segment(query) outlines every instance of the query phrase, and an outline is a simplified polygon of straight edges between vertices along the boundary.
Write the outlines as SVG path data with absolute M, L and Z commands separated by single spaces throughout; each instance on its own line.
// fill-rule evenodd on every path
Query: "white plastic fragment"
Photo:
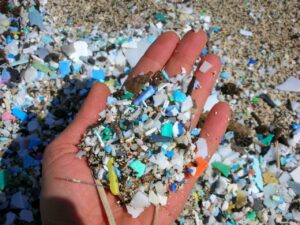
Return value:
M 240 29 L 240 34 L 244 36 L 253 36 L 253 33 L 250 31 L 242 29 Z
M 16 214 L 12 213 L 13 212 L 8 212 L 6 215 L 6 216 L 5 220 L 4 225 L 10 225 L 14 224 L 15 219 L 17 218 Z
M 15 193 L 12 197 L 10 205 L 11 205 L 11 208 L 15 208 L 24 209 L 26 207 L 27 201 L 27 197 L 22 195 L 22 193 L 20 192 L 16 192 L 18 193 Z
M 296 147 L 297 144 L 300 144 L 300 131 L 296 132 L 294 132 L 293 137 L 288 140 L 288 144 L 292 147 Z
M 143 212 L 146 207 L 150 206 L 150 203 L 148 197 L 144 192 L 140 191 L 138 191 L 133 197 L 130 203 L 126 206 L 129 214 L 131 214 L 133 218 L 136 218 Z
M 216 92 L 212 94 L 208 97 L 206 102 L 204 106 L 204 112 L 208 112 L 209 111 L 213 108 L 213 106 L 219 102 L 218 97 L 218 93 Z
M 276 88 L 282 91 L 287 91 L 300 92 L 300 79 L 295 77 L 289 77 L 285 82 L 277 86 Z
M 199 138 L 196 143 L 197 147 L 196 158 L 201 157 L 204 159 L 208 156 L 208 149 L 206 140 L 203 138 Z
M 160 152 L 160 153 L 154 156 L 154 155 L 149 158 L 149 161 L 159 166 L 159 168 L 163 170 L 169 168 L 170 168 L 170 162 L 169 162 L 167 157 L 165 156 L 163 152 Z
M 207 72 L 208 70 L 212 68 L 212 64 L 208 63 L 210 62 L 204 61 L 202 65 L 200 66 L 199 71 L 203 73 Z
M 189 110 L 193 107 L 193 101 L 191 97 L 192 96 L 187 96 L 187 97 L 183 103 L 182 102 L 181 108 L 181 112 L 185 112 Z
M 81 56 L 85 57 L 89 56 L 88 44 L 86 42 L 82 41 L 77 41 L 72 44 L 67 46 L 63 46 L 62 49 L 63 52 L 72 60 L 76 63 L 80 65 L 82 64 L 82 61 L 80 59 Z
M 293 170 L 290 174 L 294 181 L 300 183 L 300 166 L 299 166 L 294 170 Z
M 152 203 L 154 205 L 158 205 L 159 203 L 159 199 L 157 195 L 155 194 L 153 190 L 150 190 L 149 193 L 149 199 L 150 203 Z
M 130 48 L 124 51 L 125 56 L 127 60 L 132 68 L 136 65 L 139 60 L 144 54 L 151 44 L 147 39 L 142 39 L 138 44 L 136 48 Z

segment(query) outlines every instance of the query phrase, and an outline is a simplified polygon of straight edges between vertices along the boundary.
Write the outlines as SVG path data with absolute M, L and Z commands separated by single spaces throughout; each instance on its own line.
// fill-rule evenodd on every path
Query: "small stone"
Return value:
M 236 197 L 237 198 L 236 201 L 236 208 L 239 209 L 246 205 L 247 203 L 247 194 L 243 191 L 238 191 Z
M 23 196 L 21 192 L 18 192 L 14 194 L 11 199 L 11 203 L 10 204 L 12 208 L 24 209 L 26 207 L 27 203 L 27 198 L 24 196 Z
M 20 213 L 20 220 L 24 221 L 29 223 L 33 221 L 33 215 L 31 211 L 26 209 L 23 209 Z

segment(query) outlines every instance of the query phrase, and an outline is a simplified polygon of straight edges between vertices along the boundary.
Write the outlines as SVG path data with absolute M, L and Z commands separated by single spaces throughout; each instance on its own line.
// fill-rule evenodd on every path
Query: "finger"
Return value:
M 188 74 L 191 71 L 196 60 L 199 56 L 201 52 L 204 48 L 206 44 L 207 40 L 207 36 L 205 32 L 201 30 L 201 31 L 196 32 L 192 30 L 187 33 L 179 43 L 175 50 L 173 54 L 167 63 L 165 67 L 165 70 L 169 76 L 173 76 L 182 72 L 182 67 L 184 67 Z
M 209 113 L 207 118 L 202 129 L 200 137 L 206 139 L 208 147 L 208 151 L 209 157 L 205 159 L 208 161 L 214 153 L 218 146 L 225 132 L 229 122 L 231 111 L 230 113 L 230 108 L 227 103 L 217 103 L 212 109 Z M 171 194 L 168 200 L 167 211 L 171 212 L 174 219 L 174 221 L 181 211 L 192 189 L 194 184 L 198 177 L 194 177 L 187 179 L 187 181 L 182 189 L 176 192 Z
M 203 57 L 196 70 L 194 75 L 196 80 L 197 83 L 198 81 L 198 88 L 192 90 L 192 97 L 195 101 L 197 107 L 197 111 L 196 112 L 193 116 L 192 124 L 191 127 L 195 127 L 198 122 L 204 106 L 207 99 L 211 92 L 221 68 L 221 62 L 218 56 L 214 54 L 210 54 Z M 209 65 L 210 63 L 211 67 L 211 68 L 206 71 L 205 70 L 205 68 L 202 68 L 203 64 Z
M 140 60 L 131 73 L 130 76 L 135 76 L 143 72 L 145 74 L 150 71 L 155 72 L 162 69 L 168 60 L 171 56 L 177 45 L 179 41 L 179 39 L 178 35 L 174 32 L 169 31 L 164 33 L 159 37 L 157 39 L 149 48 Z
M 99 113 L 106 108 L 106 100 L 110 93 L 109 88 L 105 84 L 99 83 L 95 83 L 91 89 L 83 105 L 73 121 L 56 139 L 56 143 L 61 143 L 77 145 L 80 141 L 82 136 L 88 127 L 93 124 L 97 121 L 99 117 Z

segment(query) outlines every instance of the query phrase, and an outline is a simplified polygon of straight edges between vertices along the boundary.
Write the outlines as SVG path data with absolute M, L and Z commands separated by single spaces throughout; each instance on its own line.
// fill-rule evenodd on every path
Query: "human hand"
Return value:
M 85 102 L 74 120 L 46 149 L 43 160 L 43 178 L 41 198 L 41 213 L 43 224 L 49 225 L 50 224 L 66 224 L 93 225 L 108 224 L 104 209 L 101 203 L 96 187 L 88 185 L 75 184 L 57 179 L 59 177 L 67 177 L 74 178 L 93 183 L 94 179 L 91 171 L 86 160 L 74 157 L 78 150 L 77 146 L 80 142 L 82 136 L 88 127 L 97 121 L 99 112 L 105 109 L 106 105 L 106 100 L 109 95 L 109 90 L 104 84 L 96 83 L 92 88 Z M 164 68 L 169 76 L 175 75 L 181 72 L 181 67 L 184 67 L 188 73 L 191 71 L 196 60 L 205 46 L 207 39 L 206 34 L 202 31 L 195 32 L 190 30 L 180 41 L 178 36 L 173 32 L 167 32 L 161 35 L 151 46 L 133 70 L 130 76 L 136 75 L 142 72 L 157 71 Z M 193 117 L 192 126 L 196 126 L 206 100 L 210 93 L 221 67 L 219 56 L 210 54 L 203 57 L 194 74 L 201 87 L 193 90 L 192 96 L 196 103 L 197 107 L 197 112 Z M 206 139 L 209 152 L 209 156 L 205 159 L 208 161 L 215 151 L 227 127 L 230 115 L 230 111 L 229 106 L 225 103 L 217 103 L 209 113 L 203 126 L 200 136 Z M 170 194 L 167 205 L 160 207 L 158 215 L 158 224 L 172 224 L 180 213 L 193 186 L 198 177 L 193 177 L 188 179 L 182 190 Z M 117 224 L 152 224 L 154 215 L 154 206 L 148 207 L 138 218 L 134 219 L 128 214 L 126 209 L 117 205 L 117 200 L 111 193 L 107 192 L 107 196 L 115 219 Z M 213 67 L 204 73 L 199 71 L 199 66 L 205 61 L 209 62 Z

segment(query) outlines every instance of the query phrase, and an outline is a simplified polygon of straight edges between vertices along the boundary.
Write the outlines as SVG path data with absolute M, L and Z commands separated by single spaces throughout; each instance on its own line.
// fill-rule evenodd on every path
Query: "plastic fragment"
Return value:
M 107 163 L 108 170 L 109 184 L 110 190 L 113 195 L 118 195 L 119 193 L 119 185 L 117 176 L 115 172 L 114 165 L 113 166 L 114 162 L 114 158 L 109 158 L 108 162 Z
M 253 176 L 253 178 L 258 188 L 262 191 L 263 189 L 263 180 L 261 171 L 259 162 L 257 158 L 253 157 L 253 169 L 255 172 L 255 176 Z
M 228 177 L 230 174 L 230 166 L 226 165 L 221 162 L 213 162 L 212 165 L 212 167 L 216 169 L 222 173 L 225 177 Z
M 290 174 L 293 179 L 295 182 L 300 183 L 300 166 L 297 167 L 297 168 L 293 170 Z
M 147 89 L 134 100 L 134 104 L 136 105 L 140 105 L 149 98 L 155 94 L 156 90 L 157 89 L 152 86 L 149 86 Z
M 168 137 L 172 138 L 173 136 L 173 127 L 172 123 L 168 122 L 166 123 L 162 126 L 161 131 L 162 136 Z
M 29 21 L 31 26 L 35 25 L 39 27 L 40 30 L 43 30 L 43 19 L 39 11 L 34 8 L 36 7 L 31 7 L 29 10 Z
M 33 221 L 33 215 L 31 211 L 26 209 L 22 209 L 24 210 L 21 210 L 19 218 L 20 218 L 20 220 L 24 221 L 29 223 Z
M 300 92 L 300 79 L 295 77 L 289 77 L 285 82 L 281 84 L 276 87 L 277 89 L 283 91 L 287 91 Z
M 196 157 L 202 157 L 204 160 L 208 155 L 208 148 L 206 140 L 203 138 L 199 138 L 196 143 L 197 148 Z
M 253 33 L 252 32 L 247 30 L 241 29 L 240 32 L 241 35 L 246 36 L 253 36 Z
M 143 176 L 145 172 L 146 166 L 146 165 L 139 160 L 135 160 L 131 163 L 130 163 L 129 167 L 134 170 L 137 177 L 139 178 Z
M 204 61 L 200 67 L 199 70 L 200 72 L 205 73 L 212 68 L 212 64 L 208 63 L 210 62 Z
M 7 183 L 8 175 L 6 170 L 0 170 L 0 191 L 1 191 L 6 187 Z
M 104 82 L 105 77 L 105 73 L 104 70 L 100 69 L 101 70 L 97 70 L 93 69 L 92 72 L 91 77 L 96 80 L 100 82 Z
M 268 134 L 268 135 L 264 137 L 263 135 L 259 134 L 257 134 L 257 136 L 261 143 L 265 144 L 263 145 L 268 145 L 268 147 L 271 143 L 273 139 L 274 135 L 272 134 Z
M 10 225 L 14 224 L 15 219 L 16 221 L 17 215 L 12 212 L 7 212 L 9 213 L 6 213 L 4 225 Z
M 22 121 L 28 120 L 27 119 L 28 117 L 27 113 L 26 113 L 23 111 L 17 108 L 13 108 L 12 111 L 11 111 L 14 116 Z
M 246 215 L 247 220 L 248 219 L 253 220 L 256 218 L 256 212 L 254 211 L 250 212 Z
M 71 72 L 71 67 L 70 69 L 71 64 L 70 61 L 66 61 L 68 60 L 59 62 L 59 71 L 62 77 L 63 78 Z
M 175 90 L 173 93 L 174 100 L 177 102 L 182 103 L 186 100 L 187 96 L 181 91 L 179 90 Z

